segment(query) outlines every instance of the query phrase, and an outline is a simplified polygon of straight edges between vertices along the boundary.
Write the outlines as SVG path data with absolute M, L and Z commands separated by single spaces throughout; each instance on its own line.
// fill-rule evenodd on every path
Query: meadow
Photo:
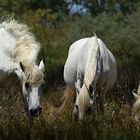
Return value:
M 45 82 L 44 92 L 42 96 L 41 101 L 43 107 L 42 114 L 34 120 L 34 124 L 32 128 L 30 126 L 25 112 L 23 108 L 23 103 L 19 88 L 17 88 L 17 93 L 11 93 L 9 89 L 0 90 L 0 140 L 7 139 L 13 140 L 17 139 L 19 140 L 23 139 L 30 140 L 43 140 L 41 139 L 49 140 L 53 139 L 60 140 L 86 140 L 90 139 L 117 140 L 123 139 L 126 140 L 135 140 L 140 139 L 140 130 L 139 128 L 140 124 L 135 122 L 132 113 L 132 106 L 134 102 L 134 98 L 132 94 L 132 90 L 137 89 L 140 78 L 139 70 L 140 72 L 140 25 L 139 27 L 140 20 L 139 16 L 140 14 L 140 10 L 138 7 L 136 11 L 129 15 L 125 16 L 121 13 L 117 14 L 108 14 L 102 13 L 97 16 L 68 16 L 62 21 L 49 25 L 44 24 L 39 22 L 44 14 L 44 11 L 39 10 L 35 13 L 30 11 L 21 17 L 15 17 L 20 21 L 27 24 L 30 28 L 30 31 L 34 33 L 37 40 L 41 43 L 42 47 L 38 59 L 38 63 L 42 58 L 45 63 Z M 108 48 L 110 49 L 116 58 L 118 70 L 118 75 L 116 83 L 113 89 L 107 93 L 105 105 L 105 114 L 103 115 L 99 112 L 95 115 L 87 115 L 82 122 L 72 121 L 72 111 L 74 104 L 72 103 L 64 109 L 62 113 L 59 113 L 58 110 L 61 104 L 61 99 L 66 88 L 63 78 L 63 69 L 65 61 L 66 60 L 69 47 L 73 42 L 81 38 L 94 36 L 93 35 L 96 31 L 97 36 L 103 40 Z

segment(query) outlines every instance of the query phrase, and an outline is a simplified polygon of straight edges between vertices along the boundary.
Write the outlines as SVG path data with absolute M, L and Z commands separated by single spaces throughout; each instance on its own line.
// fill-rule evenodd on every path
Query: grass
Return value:
M 129 140 L 139 139 L 140 137 L 138 126 L 134 120 L 131 113 L 131 106 L 114 100 L 112 102 L 108 97 L 105 104 L 105 114 L 103 115 L 98 112 L 96 116 L 90 115 L 85 116 L 84 120 L 81 122 L 76 121 L 72 121 L 71 114 L 73 108 L 73 104 L 64 109 L 63 114 L 59 114 L 57 111 L 60 105 L 60 100 L 64 92 L 65 88 L 61 88 L 48 90 L 42 97 L 42 101 L 41 102 L 43 107 L 43 111 L 39 118 L 34 119 L 34 124 L 32 128 L 30 128 L 28 120 L 26 114 L 23 109 L 22 99 L 20 94 L 15 93 L 13 96 L 10 92 L 6 91 L 0 94 L 1 98 L 0 103 L 0 139 L 8 139 L 13 140 L 17 139 L 19 140 L 23 139 L 30 140 L 41 140 L 45 139 L 54 140 L 52 139 L 61 140 L 63 139 L 68 140 L 72 139 L 77 140 L 100 139 L 107 140 L 115 139 L 113 140 L 131 139 Z

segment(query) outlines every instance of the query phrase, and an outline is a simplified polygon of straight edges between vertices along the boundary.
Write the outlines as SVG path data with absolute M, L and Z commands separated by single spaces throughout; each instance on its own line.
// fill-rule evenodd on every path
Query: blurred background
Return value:
M 1 21 L 11 16 L 22 23 L 27 24 L 31 31 L 35 36 L 38 42 L 40 42 L 42 47 L 39 56 L 39 61 L 43 59 L 46 67 L 46 83 L 42 101 L 45 109 L 47 108 L 37 122 L 34 129 L 30 129 L 26 120 L 21 111 L 23 107 L 20 94 L 11 95 L 8 89 L 1 92 L 0 103 L 0 139 L 53 139 L 95 139 L 99 138 L 104 139 L 117 139 L 140 138 L 139 130 L 135 131 L 137 128 L 135 124 L 131 120 L 131 109 L 134 99 L 131 92 L 133 90 L 137 90 L 140 79 L 140 4 L 140 0 L 0 0 L 0 15 Z M 51 115 L 53 108 L 57 108 L 60 104 L 59 98 L 64 94 L 65 84 L 63 78 L 63 69 L 70 45 L 77 40 L 81 38 L 93 36 L 94 31 L 100 39 L 101 38 L 114 55 L 116 59 L 118 68 L 118 78 L 115 87 L 107 95 L 107 103 L 106 107 L 108 111 L 104 117 L 99 115 L 101 117 L 93 119 L 89 118 L 81 124 L 71 123 L 71 108 L 66 110 L 61 119 L 54 122 Z M 15 110 L 19 110 L 18 114 Z

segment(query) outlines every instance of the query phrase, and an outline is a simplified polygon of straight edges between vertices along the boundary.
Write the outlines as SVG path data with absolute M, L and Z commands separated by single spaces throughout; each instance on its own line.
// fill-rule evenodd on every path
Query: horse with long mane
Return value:
M 103 41 L 96 37 L 96 35 L 90 38 L 84 38 L 77 41 L 73 43 L 70 47 L 67 60 L 66 61 L 64 68 L 64 79 L 68 87 L 69 87 L 73 90 L 76 91 L 76 99 L 75 106 L 73 112 L 73 118 L 77 117 L 81 120 L 86 111 L 89 106 L 94 106 L 96 102 L 96 98 L 98 95 L 99 103 L 99 107 L 102 112 L 104 112 L 104 100 L 106 92 L 113 86 L 116 80 L 117 74 L 117 68 L 115 59 L 111 52 L 107 49 Z M 97 96 L 95 91 L 99 90 L 98 94 Z
M 23 24 L 19 24 L 18 22 L 13 19 L 9 19 L 2 22 L 1 21 L 0 28 L 0 88 L 10 87 L 15 86 L 16 82 L 19 80 L 22 86 L 22 93 L 25 105 L 25 111 L 26 109 L 28 115 L 31 116 L 36 116 L 41 113 L 40 99 L 40 95 L 42 91 L 42 86 L 44 83 L 44 73 L 43 75 L 44 69 L 44 64 L 42 60 L 39 65 L 39 67 L 36 63 L 37 57 L 41 46 L 38 42 L 37 43 L 33 34 L 29 32 L 29 30 L 27 26 Z M 9 82 L 9 79 L 13 79 L 11 80 Z

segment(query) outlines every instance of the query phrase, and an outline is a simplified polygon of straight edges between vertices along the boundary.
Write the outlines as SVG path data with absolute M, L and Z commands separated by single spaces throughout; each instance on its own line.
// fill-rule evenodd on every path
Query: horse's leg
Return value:
M 102 86 L 99 94 L 98 97 L 99 108 L 103 115 L 104 111 L 104 105 L 103 92 L 104 88 Z
M 104 87 L 101 87 L 99 95 L 98 93 L 99 99 L 99 108 L 102 114 L 104 114 L 104 104 L 105 96 L 107 91 L 107 87 L 105 86 L 103 86 Z
M 96 96 L 95 93 L 93 99 L 90 99 L 89 106 L 89 111 L 95 116 L 97 116 L 97 113 L 98 105 Z
M 79 113 L 78 106 L 78 102 L 79 94 L 81 86 L 81 75 L 79 74 L 78 73 L 77 80 L 75 83 L 76 93 L 76 99 L 75 106 L 73 112 L 73 116 L 72 117 L 73 119 L 77 119 L 78 117 L 78 111 Z
M 74 108 L 72 117 L 73 119 L 74 120 L 78 118 L 78 100 L 80 88 L 80 83 L 81 83 L 79 79 L 78 79 L 76 83 L 75 82 L 76 94 L 76 98 L 75 107 Z

